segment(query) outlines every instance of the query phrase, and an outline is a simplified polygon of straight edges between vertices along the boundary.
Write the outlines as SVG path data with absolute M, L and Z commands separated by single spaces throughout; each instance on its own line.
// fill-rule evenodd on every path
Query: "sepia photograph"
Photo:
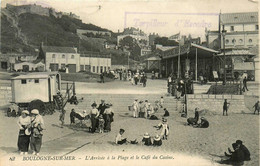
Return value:
M 172 165 L 177 166 L 259 166 L 259 135 L 259 115 L 260 111 L 259 100 L 260 69 L 259 62 L 259 33 L 258 0 L 97 0 L 1 0 L 0 67 L 0 166 L 69 165 L 108 165 L 133 166 L 137 165 L 158 166 Z

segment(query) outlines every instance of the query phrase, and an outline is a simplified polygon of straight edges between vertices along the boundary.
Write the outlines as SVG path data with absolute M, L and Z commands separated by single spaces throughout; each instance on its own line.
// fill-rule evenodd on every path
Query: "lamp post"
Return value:
M 226 63 L 225 48 L 225 40 L 226 30 L 224 29 L 224 25 L 223 27 L 222 33 L 223 39 L 223 46 L 224 60 L 224 74 L 223 85 L 226 85 Z

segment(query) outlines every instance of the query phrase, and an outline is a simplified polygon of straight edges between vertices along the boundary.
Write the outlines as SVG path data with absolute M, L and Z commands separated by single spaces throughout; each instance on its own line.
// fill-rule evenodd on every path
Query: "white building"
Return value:
M 46 70 L 54 71 L 58 71 L 59 69 L 63 69 L 67 66 L 70 73 L 74 73 L 80 71 L 80 64 L 79 66 L 80 58 L 80 54 L 77 53 L 77 48 L 69 47 L 62 47 L 46 46 L 42 46 L 41 49 L 41 53 L 43 53 L 45 58 L 45 64 Z
M 80 71 L 89 71 L 93 73 L 100 73 L 105 72 L 111 69 L 111 56 L 107 54 L 102 54 L 94 52 L 89 52 L 80 55 Z

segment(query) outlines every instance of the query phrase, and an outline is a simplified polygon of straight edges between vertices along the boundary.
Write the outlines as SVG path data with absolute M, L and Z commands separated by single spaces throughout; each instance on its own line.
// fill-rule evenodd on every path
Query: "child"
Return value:
M 169 113 L 167 109 L 165 107 L 164 110 L 165 112 L 163 116 L 166 117 L 170 116 L 169 115 Z
M 167 119 L 164 119 L 163 117 L 162 123 L 159 123 L 157 127 L 159 131 L 162 127 L 161 135 L 162 139 L 166 139 L 166 141 L 169 133 L 169 127 L 167 123 Z
M 102 115 L 100 115 L 99 118 L 99 133 L 103 133 L 104 131 L 104 124 L 105 122 Z
M 127 142 L 127 139 L 126 138 L 122 138 L 122 136 L 125 131 L 124 129 L 120 129 L 120 130 L 116 137 L 115 142 L 117 144 L 121 145 Z
M 152 145 L 151 139 L 150 135 L 146 132 L 143 137 L 142 142 L 144 142 L 144 145 L 148 146 Z
M 259 101 L 257 101 L 253 107 L 254 109 L 255 107 L 254 115 L 256 112 L 257 110 L 258 112 L 258 116 L 259 114 L 259 110 L 260 112 L 259 107 Z
M 66 111 L 65 109 L 62 109 L 61 112 L 59 119 L 61 121 L 61 125 L 64 125 L 64 122 Z
M 154 139 L 153 144 L 155 146 L 161 146 L 162 145 L 162 141 L 159 135 L 156 135 Z
M 226 112 L 226 116 L 228 116 L 228 114 L 227 114 L 230 103 L 227 102 L 227 99 L 225 99 L 223 106 L 223 117 L 225 112 Z
M 70 115 L 70 122 L 71 126 L 73 124 L 75 124 L 75 114 L 76 114 L 74 109 L 72 109 Z
M 161 108 L 163 108 L 164 100 L 162 95 L 159 103 L 159 104 Z

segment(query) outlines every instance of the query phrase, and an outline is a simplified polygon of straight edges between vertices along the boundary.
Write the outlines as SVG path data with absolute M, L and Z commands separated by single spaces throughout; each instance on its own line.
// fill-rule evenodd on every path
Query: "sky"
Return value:
M 247 12 L 254 12 L 258 11 L 258 4 L 257 0 L 181 0 L 162 1 L 156 0 L 127 0 L 123 1 L 115 0 L 50 0 L 2 0 L 1 6 L 5 7 L 6 3 L 16 4 L 18 5 L 35 3 L 47 7 L 51 7 L 58 11 L 74 13 L 80 17 L 84 23 L 91 23 L 104 28 L 117 32 L 119 30 L 121 33 L 125 27 L 134 27 L 142 29 L 146 33 L 157 33 L 161 36 L 170 36 L 180 32 L 182 36 L 190 34 L 194 37 L 200 37 L 205 40 L 205 29 L 212 30 L 218 30 L 218 14 L 220 13 Z

